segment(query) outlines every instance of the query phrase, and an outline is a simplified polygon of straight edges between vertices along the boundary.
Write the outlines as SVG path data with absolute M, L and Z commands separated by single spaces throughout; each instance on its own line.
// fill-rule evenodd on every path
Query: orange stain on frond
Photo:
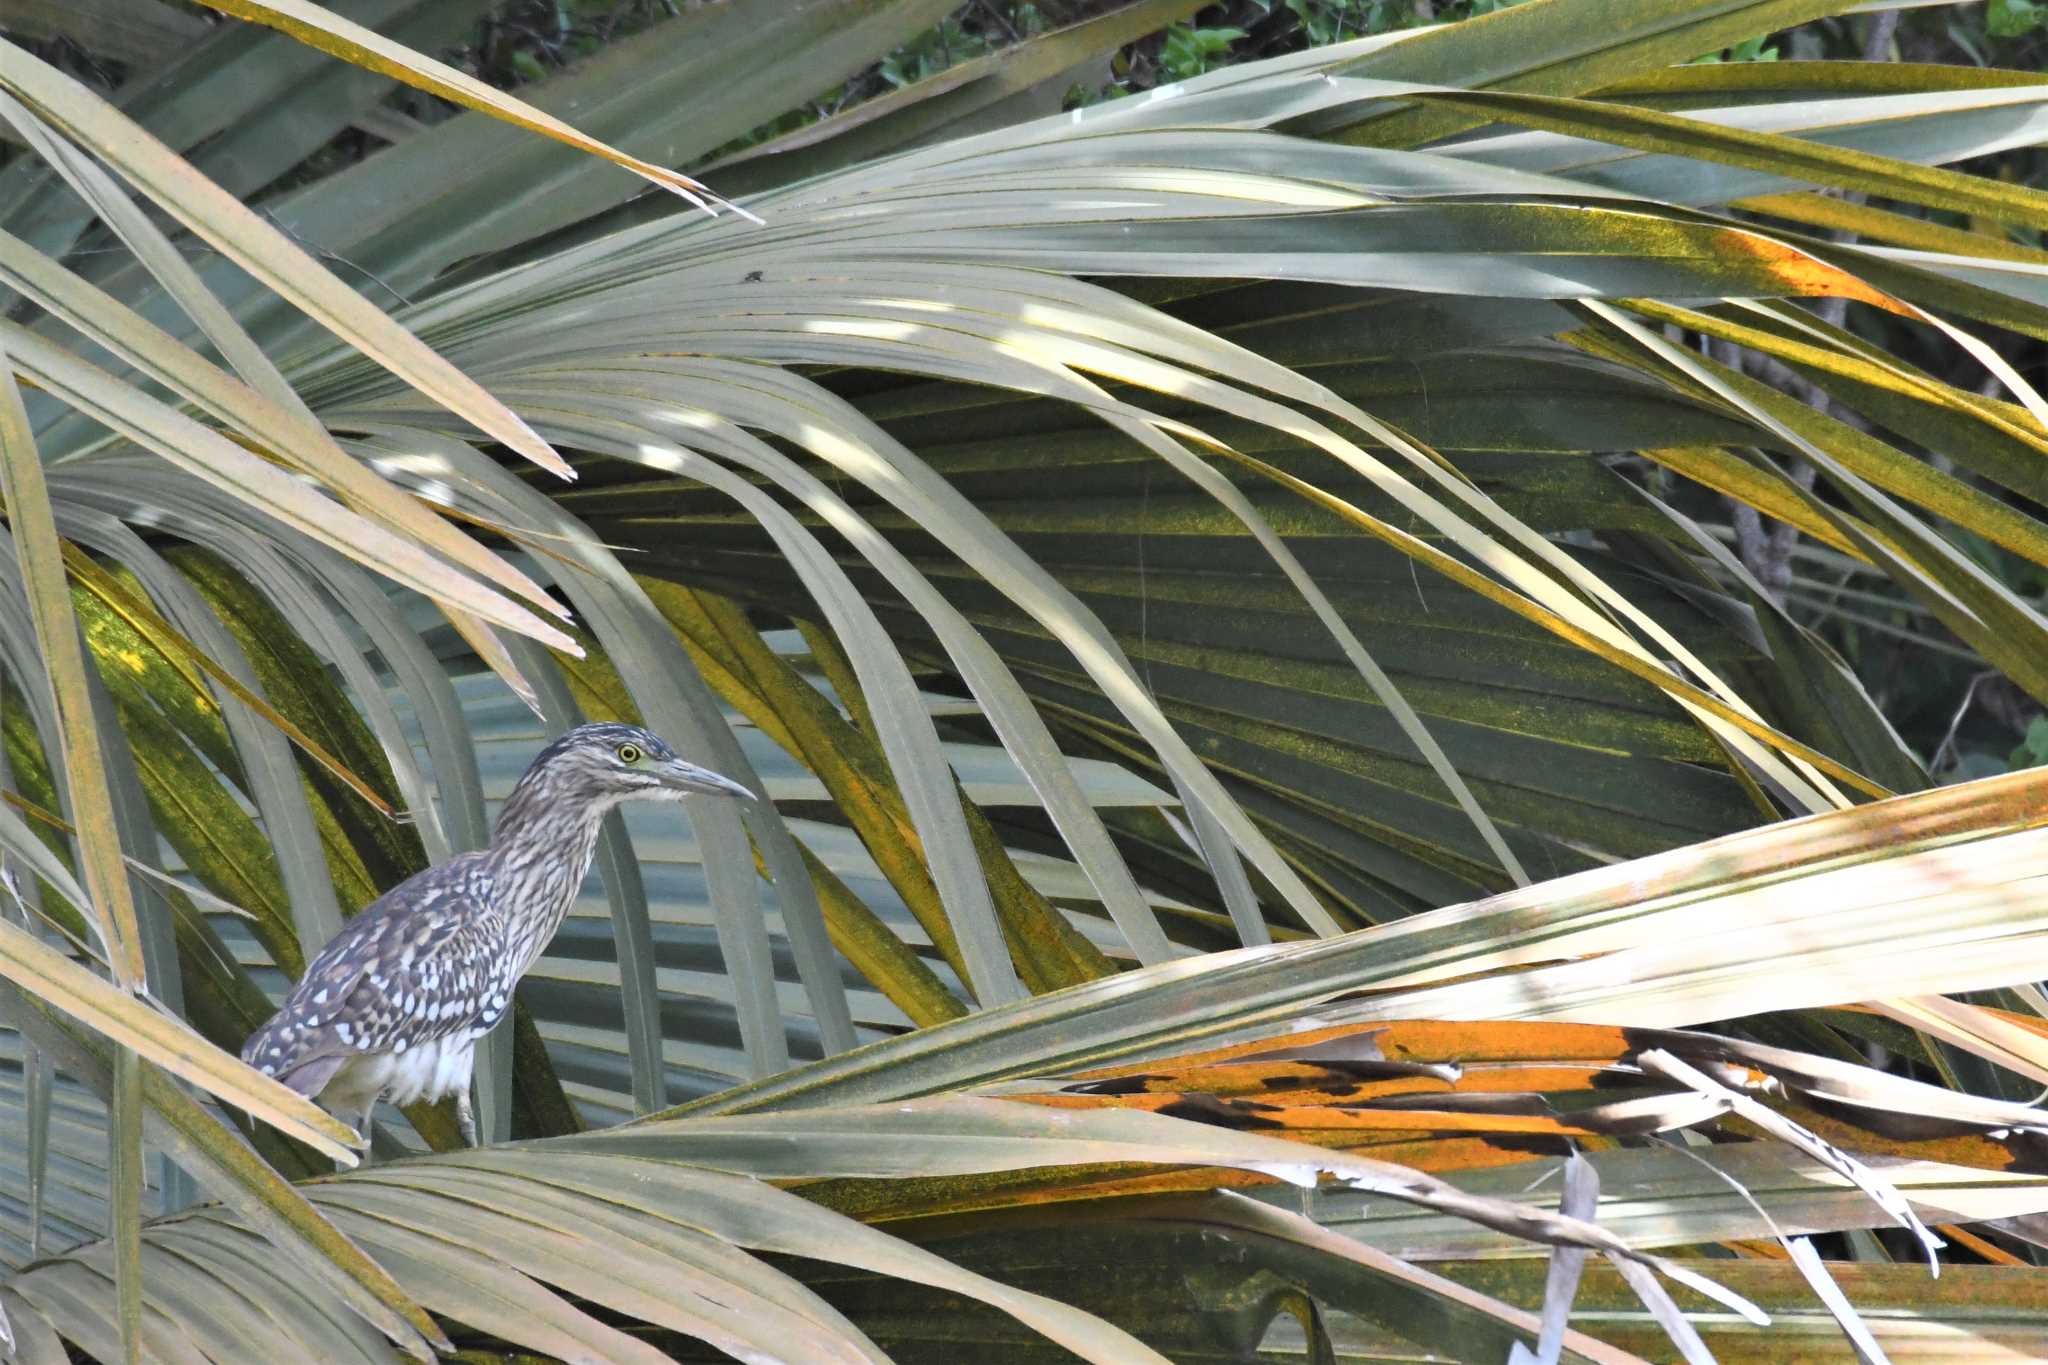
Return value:
M 1725 229 L 1715 233 L 1715 245 L 1731 255 L 1743 256 L 1783 287 L 1785 294 L 1802 297 L 1834 296 L 1871 305 L 1902 317 L 1918 318 L 1918 310 L 1858 278 L 1795 247 L 1756 234 L 1733 229 Z
M 1613 1026 L 1509 1020 L 1476 1022 L 1436 1021 L 1398 1021 L 1387 1024 L 1379 1046 L 1390 1060 L 1457 1062 L 1462 1063 L 1492 1062 L 1619 1061 L 1634 1050 L 1626 1030 Z
M 1988 1171 L 2009 1171 L 2020 1174 L 2040 1174 L 2038 1163 L 2028 1150 L 2029 1138 L 2001 1138 L 1969 1133 L 1921 1139 L 1902 1139 L 1860 1125 L 1847 1118 L 1826 1115 L 1802 1105 L 1775 1103 L 1771 1106 L 1836 1146 L 1865 1157 L 1882 1157 L 1931 1162 Z M 1721 1128 L 1732 1136 L 1763 1139 L 1771 1136 L 1738 1115 L 1720 1119 Z M 1845 1105 L 1843 1113 L 1853 1118 L 1854 1109 Z
M 1762 1240 L 1729 1240 L 1718 1244 L 1736 1253 L 1739 1258 L 1751 1259 L 1790 1261 L 1790 1255 L 1777 1242 Z
M 2013 1026 L 2041 1036 L 2048 1037 L 2048 1020 L 2037 1016 L 1986 1006 L 1978 1006 L 1983 1012 Z
M 1190 1117 L 1209 1125 L 1334 1147 L 1367 1132 L 1392 1133 L 1418 1139 L 1434 1133 L 1510 1134 L 1561 1137 L 1592 1137 L 1601 1132 L 1547 1115 L 1516 1114 L 1417 1109 L 1364 1109 L 1318 1105 L 1280 1105 L 1268 1103 L 1205 1106 L 1201 1113 L 1177 1114 L 1192 1098 L 1181 1093 L 1108 1097 L 1065 1095 L 1021 1095 L 1008 1098 L 1050 1108 L 1120 1108 Z
M 917 1215 L 1025 1207 L 1136 1196 L 1155 1196 L 1270 1187 L 1281 1183 L 1278 1177 L 1235 1168 L 1183 1167 L 1150 1170 L 1129 1166 L 1112 1166 L 1079 1173 L 1070 1168 L 978 1185 L 949 1204 L 919 1202 Z M 1547 1170 L 1559 1153 L 1540 1150 L 1527 1137 L 1470 1135 L 1372 1135 L 1328 1131 L 1287 1136 L 1304 1143 L 1438 1175 L 1538 1163 Z M 1612 1150 L 1619 1144 L 1603 1135 L 1571 1138 L 1572 1144 L 1584 1153 Z
M 1365 1156 L 1435 1174 L 1486 1169 L 1529 1163 L 1546 1163 L 1546 1169 L 1553 1168 L 1558 1155 L 1484 1136 L 1455 1135 L 1350 1148 Z M 1618 1140 L 1604 1135 L 1571 1139 L 1574 1147 L 1585 1154 L 1618 1148 Z
M 1400 1096 L 1445 1093 L 1539 1093 L 1584 1091 L 1596 1087 L 1607 1074 L 1640 1081 L 1638 1073 L 1598 1064 L 1473 1063 L 1465 1066 L 1455 1083 L 1430 1075 L 1348 1079 L 1342 1068 L 1309 1063 L 1226 1063 L 1165 1072 L 1150 1070 L 1130 1079 L 1133 1088 L 1110 1093 L 1068 1092 L 1061 1098 L 1083 1108 L 1090 1103 L 1109 1104 L 1137 1096 L 1199 1093 L 1215 1097 L 1267 1096 L 1290 1105 L 1357 1105 Z
M 1953 1224 L 1938 1224 L 1935 1229 L 1938 1234 L 1971 1250 L 1992 1264 L 2022 1267 L 2038 1272 L 2041 1268 L 2003 1249 L 1963 1227 Z
M 1439 1063 L 1518 1062 L 1616 1062 L 1633 1050 L 1624 1030 L 1604 1025 L 1516 1021 L 1390 1021 L 1344 1025 L 1273 1036 L 1229 1047 L 1074 1073 L 1073 1079 L 1090 1081 L 1137 1076 L 1168 1076 L 1199 1067 L 1270 1057 L 1276 1067 L 1290 1054 L 1348 1037 L 1369 1036 L 1385 1060 Z

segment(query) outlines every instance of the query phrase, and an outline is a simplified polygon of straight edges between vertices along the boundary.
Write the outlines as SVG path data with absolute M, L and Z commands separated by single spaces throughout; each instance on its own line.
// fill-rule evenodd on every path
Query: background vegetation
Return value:
M 1815 559 L 1813 545 L 1782 522 L 1766 535 L 1756 517 L 1646 466 L 1619 466 L 1706 523 L 1728 523 L 1732 544 L 1749 568 L 1850 661 L 1882 710 L 1941 779 L 1975 776 L 2048 761 L 2048 729 L 2037 724 L 2040 709 L 2018 688 L 1978 666 L 1945 629 L 1881 583 L 1856 581 L 1845 566 Z M 1067 108 L 1123 97 L 1215 69 L 1350 39 L 1463 20 L 1509 7 L 1509 0 L 1240 0 L 1207 6 L 1117 49 L 1055 96 Z M 1699 61 L 1858 60 L 2037 70 L 2048 56 L 2048 8 L 2021 0 L 1814 20 L 1697 57 Z M 798 128 L 1031 38 L 1121 9 L 1120 0 L 984 1 L 959 7 L 929 29 L 822 95 L 735 140 L 728 151 Z M 499 88 L 516 90 L 660 21 L 675 8 L 655 0 L 510 0 L 484 15 L 466 42 L 445 47 L 439 54 Z M 1979 388 L 1989 382 L 1955 349 L 1923 345 L 1911 328 L 1885 316 L 1857 318 L 1859 333 L 1953 382 Z M 118 57 L 54 36 L 37 50 L 107 89 L 115 88 L 130 69 Z M 312 179 L 384 145 L 370 128 L 353 126 L 286 176 Z M 2023 147 L 1959 165 L 2020 184 L 2041 184 L 2041 153 Z M 402 86 L 383 102 L 390 118 L 429 126 L 458 111 L 458 106 Z M 2037 598 L 2048 590 L 2036 567 L 1993 544 L 1973 548 L 2017 593 Z M 2024 375 L 2038 374 L 2043 363 L 2037 344 L 2018 341 L 2011 357 Z M 1790 381 L 1783 370 L 1764 372 L 1780 388 Z

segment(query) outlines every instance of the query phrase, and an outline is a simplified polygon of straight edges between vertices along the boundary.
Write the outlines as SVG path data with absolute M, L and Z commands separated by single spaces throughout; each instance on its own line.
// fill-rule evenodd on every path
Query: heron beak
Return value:
M 664 761 L 658 771 L 663 787 L 683 793 L 722 795 L 751 800 L 759 799 L 750 789 L 717 773 L 677 759 Z

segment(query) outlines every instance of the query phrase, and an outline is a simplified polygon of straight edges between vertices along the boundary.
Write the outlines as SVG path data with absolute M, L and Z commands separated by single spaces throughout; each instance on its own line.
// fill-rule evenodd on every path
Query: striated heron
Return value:
M 469 1095 L 475 1044 L 508 1010 L 516 987 L 557 931 L 588 871 L 603 816 L 628 800 L 677 800 L 694 793 L 754 797 L 738 783 L 683 761 L 664 740 L 639 726 L 591 723 L 571 730 L 540 752 L 515 786 L 497 818 L 490 845 L 409 877 L 353 918 L 317 955 L 276 1014 L 244 1044 L 243 1059 L 302 1094 L 320 1098 L 336 1116 L 362 1132 L 370 1110 L 381 1096 L 402 1104 L 454 1094 L 463 1135 L 472 1146 L 477 1139 Z

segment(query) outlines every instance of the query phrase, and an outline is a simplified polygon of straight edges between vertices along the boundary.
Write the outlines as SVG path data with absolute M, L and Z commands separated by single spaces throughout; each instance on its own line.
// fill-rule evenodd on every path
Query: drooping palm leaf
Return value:
M 1614 1150 L 1601 1155 L 1614 1231 L 1505 1197 L 1551 1160 L 1536 1154 L 1568 1134 L 1602 1152 L 1618 1137 L 1716 1123 L 1726 1106 L 1661 1080 L 1639 1063 L 1660 1048 L 1690 1056 L 1803 1125 L 1816 1094 L 1856 1124 L 1936 1119 L 1967 1127 L 1984 1155 L 2034 1110 L 1975 1103 L 1859 1068 L 1705 1037 L 1552 1026 L 1397 1024 L 1325 1038 L 1270 1038 L 1230 1056 L 1164 1061 L 1142 1075 L 1080 1077 L 1040 1093 L 730 1118 L 680 1118 L 505 1150 L 430 1158 L 353 1174 L 311 1189 L 314 1203 L 456 1321 L 529 1348 L 559 1351 L 579 1336 L 598 1359 L 640 1359 L 630 1344 L 539 1284 L 732 1351 L 860 1359 L 903 1327 L 884 1313 L 872 1338 L 858 1296 L 852 1320 L 738 1249 L 773 1251 L 948 1288 L 1009 1312 L 1092 1360 L 1156 1359 L 1104 1323 L 961 1272 L 916 1247 L 928 1241 L 971 1263 L 988 1253 L 974 1238 L 1007 1227 L 1029 1255 L 1031 1229 L 1055 1211 L 1083 1240 L 1059 1281 L 1065 1297 L 1091 1298 L 1072 1281 L 1098 1238 L 1129 1253 L 1179 1224 L 1222 1228 L 1241 1254 L 1325 1302 L 1399 1328 L 1414 1306 L 1399 1299 L 1375 1306 L 1340 1287 L 1347 1262 L 1390 1275 L 1401 1262 L 1374 1259 L 1373 1245 L 1430 1260 L 1527 1252 L 1530 1243 L 1580 1246 L 1663 1272 L 1746 1313 L 1703 1275 L 1642 1250 L 1749 1232 L 1748 1204 L 1690 1211 L 1685 1199 L 1724 1194 L 1731 1179 L 1776 1210 L 1786 1232 L 1868 1225 L 1889 1215 L 1862 1195 L 1823 1202 L 1832 1170 L 1798 1169 L 1767 1136 L 1682 1159 L 1707 1173 L 1690 1193 L 1633 1166 L 1664 1152 Z M 2043 1199 L 2040 1178 L 1880 1159 L 1866 1178 L 1923 1206 L 1970 1218 L 1986 1181 L 1997 1180 L 2005 1210 Z M 91 1348 L 97 1329 L 63 1288 L 107 1254 L 94 1246 L 16 1277 L 10 1288 L 29 1313 Z M 1219 1193 L 1191 1203 L 1189 1192 L 1316 1185 L 1316 1171 L 1335 1178 L 1309 1209 L 1364 1245 L 1352 1250 L 1270 1208 L 1258 1215 Z M 150 1227 L 146 1252 L 207 1268 L 207 1248 L 236 1239 L 231 1220 L 204 1210 Z M 1409 1274 L 1407 1292 L 1447 1299 L 1481 1334 L 1528 1329 L 1529 1320 L 1460 1298 L 1441 1278 Z M 211 1356 L 201 1296 L 160 1295 L 152 1327 Z M 298 1316 L 283 1304 L 309 1291 L 256 1280 L 242 1291 L 292 1338 Z M 884 1221 L 909 1241 L 865 1230 L 833 1208 Z M 1615 1359 L 1592 1340 L 1572 1338 L 1592 1359 Z M 1138 1315 L 1151 1330 L 1172 1337 L 1155 1313 Z M 795 1181 L 802 1200 L 762 1180 Z M 1953 1138 L 1943 1150 L 1951 1159 L 1972 1149 Z

